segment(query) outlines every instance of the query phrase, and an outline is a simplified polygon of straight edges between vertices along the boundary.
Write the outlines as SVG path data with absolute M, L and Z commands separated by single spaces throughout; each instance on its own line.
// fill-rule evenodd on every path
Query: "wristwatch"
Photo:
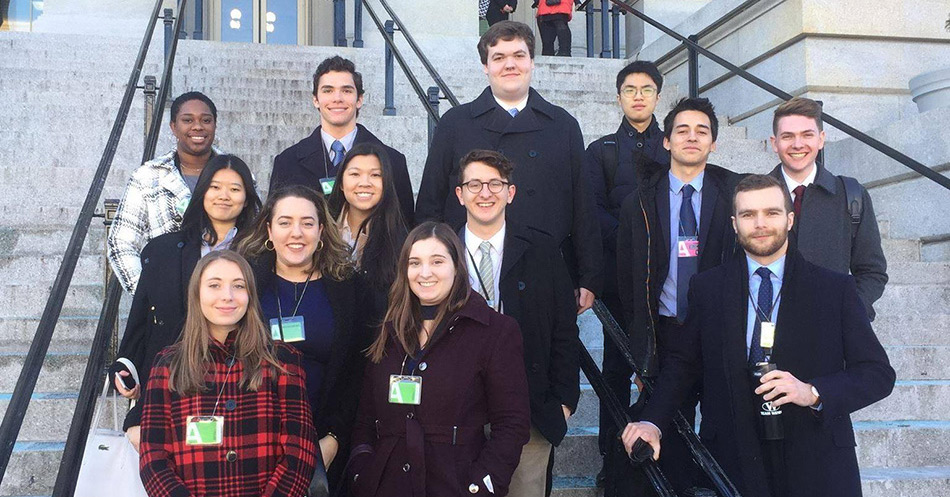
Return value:
M 812 404 L 812 407 L 816 407 L 820 405 L 821 404 L 821 400 L 820 395 L 816 387 L 815 386 L 811 386 L 811 393 L 816 397 L 816 401 Z

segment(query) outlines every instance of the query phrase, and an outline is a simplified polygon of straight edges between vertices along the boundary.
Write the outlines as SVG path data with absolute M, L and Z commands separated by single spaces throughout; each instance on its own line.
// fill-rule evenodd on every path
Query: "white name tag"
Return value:
M 764 321 L 761 324 L 760 347 L 765 348 L 772 348 L 774 344 L 775 328 L 776 330 L 775 324 L 771 322 Z

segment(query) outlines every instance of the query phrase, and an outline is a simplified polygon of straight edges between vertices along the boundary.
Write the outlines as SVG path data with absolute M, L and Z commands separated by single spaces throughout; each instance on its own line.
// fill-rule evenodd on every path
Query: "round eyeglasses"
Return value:
M 477 194 L 481 193 L 485 185 L 487 185 L 490 193 L 499 194 L 509 183 L 498 179 L 494 179 L 489 181 L 472 180 L 459 184 L 460 187 L 465 187 L 470 193 Z

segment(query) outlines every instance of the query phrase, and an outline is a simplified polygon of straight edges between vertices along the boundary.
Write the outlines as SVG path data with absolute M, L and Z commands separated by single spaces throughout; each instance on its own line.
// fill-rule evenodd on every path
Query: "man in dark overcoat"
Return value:
M 645 164 L 636 190 L 625 200 L 620 213 L 617 248 L 617 277 L 631 348 L 640 369 L 636 374 L 652 378 L 662 371 L 669 346 L 679 340 L 683 321 L 687 317 L 686 298 L 690 275 L 715 267 L 729 259 L 735 251 L 735 237 L 730 225 L 731 193 L 739 179 L 737 174 L 707 162 L 716 145 L 718 122 L 713 106 L 706 98 L 681 100 L 664 119 L 664 145 L 671 153 L 671 165 Z M 673 436 L 661 467 L 679 493 L 691 487 L 695 472 L 691 457 L 685 445 Z M 631 495 L 626 478 L 635 474 L 623 470 L 627 464 L 618 443 L 607 449 L 607 495 Z M 681 407 L 687 420 L 694 420 L 699 387 Z
M 543 497 L 551 491 L 550 463 L 554 449 L 563 439 L 567 430 L 567 421 L 576 409 L 579 397 L 579 342 L 571 282 L 565 265 L 552 238 L 544 233 L 506 220 L 506 209 L 513 202 L 517 190 L 513 180 L 513 163 L 497 152 L 488 150 L 473 150 L 460 163 L 461 184 L 456 189 L 457 201 L 466 208 L 466 222 L 460 231 L 460 237 L 466 249 L 470 283 L 496 310 L 514 318 L 518 322 L 524 343 L 524 364 L 528 380 L 532 423 L 531 438 L 522 450 L 520 461 L 509 486 L 510 495 L 522 497 Z
M 460 159 L 473 149 L 496 150 L 514 163 L 521 192 L 520 201 L 508 209 L 509 220 L 550 234 L 559 246 L 572 273 L 578 298 L 578 314 L 591 307 L 602 282 L 602 249 L 593 200 L 587 180 L 583 175 L 584 146 L 582 134 L 577 121 L 563 109 L 548 102 L 530 87 L 535 43 L 534 34 L 526 24 L 504 21 L 491 27 L 479 41 L 478 50 L 490 84 L 476 100 L 451 109 L 443 115 L 433 137 L 416 204 L 418 220 L 438 220 L 458 227 L 465 219 L 465 211 L 458 203 L 455 193 Z
M 628 452 L 639 437 L 653 446 L 655 456 L 662 460 L 660 430 L 667 434 L 662 444 L 675 435 L 669 425 L 673 413 L 696 379 L 703 378 L 701 439 L 742 494 L 767 497 L 861 496 L 861 486 L 850 414 L 888 396 L 894 386 L 895 373 L 870 324 L 852 277 L 808 263 L 788 242 L 788 232 L 793 226 L 792 200 L 778 180 L 767 175 L 752 175 L 742 180 L 736 188 L 733 223 L 744 252 L 723 265 L 693 277 L 690 287 L 688 319 L 679 340 L 674 344 L 640 423 L 632 423 L 624 430 L 623 441 Z M 777 416 L 785 434 L 767 437 L 761 418 Z M 777 369 L 753 380 L 751 370 L 767 362 Z
M 361 74 L 356 71 L 354 63 L 337 55 L 324 60 L 318 67 L 313 76 L 313 104 L 319 112 L 321 125 L 315 129 L 311 135 L 285 150 L 275 157 L 270 179 L 269 192 L 273 192 L 281 186 L 298 184 L 309 187 L 327 196 L 332 189 L 333 181 L 348 151 L 358 143 L 375 143 L 384 149 L 390 161 L 396 194 L 406 225 L 413 226 L 413 192 L 405 157 L 402 153 L 384 144 L 366 128 L 356 121 L 363 102 L 364 89 Z
M 777 107 L 773 119 L 773 135 L 770 140 L 781 161 L 769 174 L 783 182 L 792 196 L 796 220 L 790 239 L 806 260 L 831 270 L 854 276 L 859 295 L 871 319 L 876 316 L 872 304 L 881 297 L 888 279 L 881 238 L 870 195 L 855 179 L 832 174 L 817 159 L 825 140 L 822 122 L 822 108 L 818 102 L 806 98 L 796 97 Z M 856 199 L 860 200 L 860 214 L 850 203 Z M 849 182 L 854 191 L 853 195 L 848 192 Z

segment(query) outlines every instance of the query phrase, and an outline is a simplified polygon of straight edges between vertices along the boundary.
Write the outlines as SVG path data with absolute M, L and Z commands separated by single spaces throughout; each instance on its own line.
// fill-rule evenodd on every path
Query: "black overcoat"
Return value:
M 783 443 L 791 497 L 832 496 L 850 497 L 862 495 L 855 448 L 856 444 L 850 414 L 891 394 L 896 375 L 870 324 L 852 277 L 812 265 L 791 249 L 786 259 L 772 360 L 780 369 L 817 388 L 822 402 L 822 411 L 788 404 L 782 407 L 785 436 Z M 747 364 L 748 264 L 743 252 L 728 263 L 694 276 L 690 283 L 688 315 L 681 338 L 674 344 L 643 417 L 671 433 L 669 419 L 696 378 L 703 378 L 700 437 L 743 495 L 769 496 L 767 475 L 757 430 L 758 404 L 751 393 L 754 389 Z
M 644 177 L 635 191 L 627 197 L 621 209 L 617 248 L 617 280 L 632 351 L 640 369 L 639 374 L 653 377 L 657 372 L 656 329 L 661 291 L 669 272 L 670 258 L 670 235 L 669 166 L 653 163 L 644 168 Z M 706 164 L 699 221 L 699 272 L 712 268 L 730 259 L 736 251 L 735 234 L 731 223 L 733 191 L 741 176 L 728 170 L 711 164 Z
M 335 177 L 337 171 L 330 164 L 328 155 L 322 141 L 321 127 L 317 127 L 311 135 L 285 150 L 275 157 L 268 192 L 271 193 L 281 186 L 298 184 L 312 188 L 322 194 L 319 179 L 330 176 Z M 412 187 L 404 154 L 395 149 L 384 144 L 361 124 L 357 124 L 357 131 L 354 144 L 373 143 L 382 146 L 389 158 L 393 174 L 393 182 L 398 200 L 407 226 L 413 226 L 414 200 Z
M 116 356 L 130 359 L 138 371 L 142 392 L 147 383 L 154 358 L 164 348 L 174 343 L 180 335 L 187 312 L 187 289 L 193 271 L 201 255 L 201 240 L 197 234 L 190 235 L 183 232 L 171 232 L 150 240 L 141 253 L 142 273 L 134 295 L 125 331 Z M 141 401 L 128 412 L 123 426 L 124 430 L 141 424 Z
M 548 102 L 531 88 L 526 107 L 514 118 L 495 101 L 490 88 L 486 88 L 476 100 L 448 110 L 437 126 L 428 155 L 416 205 L 418 221 L 436 220 L 458 227 L 464 224 L 466 213 L 455 195 L 460 160 L 473 149 L 485 149 L 499 151 L 515 164 L 511 181 L 518 186 L 518 200 L 507 208 L 508 219 L 550 234 L 562 250 L 576 284 L 599 295 L 602 285 L 602 244 L 592 194 L 583 170 L 585 149 L 580 128 L 575 118 L 563 109 Z

